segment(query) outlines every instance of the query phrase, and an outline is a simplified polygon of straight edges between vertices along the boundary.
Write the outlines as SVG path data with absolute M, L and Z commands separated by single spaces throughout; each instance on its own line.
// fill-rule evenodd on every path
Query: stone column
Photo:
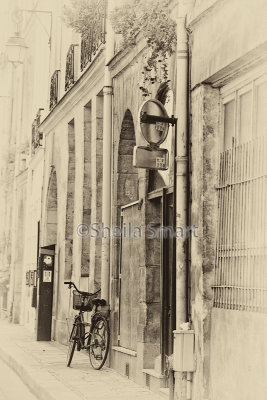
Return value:
M 91 220 L 91 224 L 96 223 L 95 229 L 100 229 L 102 221 L 102 186 L 103 150 L 103 96 L 96 96 L 92 101 L 92 125 L 91 148 Z M 101 281 L 101 237 L 90 237 L 90 260 L 89 283 L 90 290 L 94 290 L 98 287 L 100 287 Z M 96 236 L 96 232 L 92 230 L 92 236 Z
M 75 177 L 75 130 L 74 119 L 68 125 L 68 171 L 67 194 L 66 219 L 65 236 L 65 272 L 64 279 L 68 280 L 72 277 L 73 263 L 73 228 L 74 206 Z
M 83 219 L 83 194 L 84 172 L 84 111 L 82 105 L 77 105 L 75 113 L 75 171 L 74 194 L 74 205 L 73 228 L 73 263 L 72 280 L 78 285 L 76 286 L 80 285 L 81 270 L 82 252 L 82 238 L 78 234 L 77 230 L 78 226 L 82 223 Z

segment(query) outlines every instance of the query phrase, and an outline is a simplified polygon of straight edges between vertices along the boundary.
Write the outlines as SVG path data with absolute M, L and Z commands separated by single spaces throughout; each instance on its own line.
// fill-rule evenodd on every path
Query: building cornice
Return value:
M 78 102 L 89 93 L 99 80 L 104 79 L 105 57 L 104 51 L 104 47 L 102 47 L 97 55 L 89 66 L 87 70 L 83 73 L 75 83 L 60 99 L 53 109 L 45 116 L 44 120 L 40 123 L 39 129 L 46 135 L 55 127 L 60 120 L 71 111 Z
M 267 41 L 256 48 L 252 50 L 221 70 L 217 72 L 204 81 L 204 83 L 212 84 L 213 87 L 220 87 L 224 86 L 230 82 L 237 79 L 245 74 L 249 74 L 250 72 L 255 70 L 256 68 L 263 73 L 266 71 L 267 53 Z
M 187 14 L 186 20 L 186 24 L 187 28 L 192 29 L 204 18 L 213 11 L 215 7 L 227 0 L 208 0 L 206 1 L 200 2 L 200 5 L 196 7 L 193 7 L 191 11 Z
M 147 44 L 145 38 L 139 33 L 136 38 L 136 45 L 132 47 L 130 47 L 126 49 L 121 50 L 117 53 L 114 56 L 107 64 L 111 73 L 111 77 L 114 78 L 116 77 L 131 65 L 131 64 L 144 50 L 147 46 Z

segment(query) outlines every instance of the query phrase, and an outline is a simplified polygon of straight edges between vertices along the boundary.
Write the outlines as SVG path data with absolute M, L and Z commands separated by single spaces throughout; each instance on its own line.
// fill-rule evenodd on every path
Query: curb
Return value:
M 32 359 L 18 348 L 14 349 L 9 349 L 12 351 L 6 352 L 1 346 L 0 351 L 0 357 L 21 379 L 24 383 L 37 398 L 39 400 L 58 400 L 62 398 L 65 400 L 81 400 L 81 397 L 69 389 L 62 383 L 58 380 L 51 374 L 42 368 L 36 362 L 33 366 L 33 359 Z M 25 359 L 25 361 L 30 360 L 32 365 L 27 365 L 27 361 L 24 366 L 19 362 L 18 362 L 16 358 L 21 360 Z M 49 387 L 53 387 L 53 394 L 47 388 L 47 384 L 49 384 Z M 10 353 L 15 350 L 16 356 Z

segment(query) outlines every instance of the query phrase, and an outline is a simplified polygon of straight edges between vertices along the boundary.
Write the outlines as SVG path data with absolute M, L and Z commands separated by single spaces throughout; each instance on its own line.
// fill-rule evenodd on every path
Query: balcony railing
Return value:
M 32 154 L 35 154 L 37 148 L 41 147 L 42 145 L 43 135 L 39 130 L 40 120 L 41 116 L 41 112 L 43 109 L 44 108 L 40 108 L 37 113 L 35 118 L 32 124 Z
M 87 34 L 82 37 L 81 46 L 81 71 L 83 71 L 87 65 L 91 62 L 93 57 L 97 52 L 101 44 L 105 43 L 105 30 L 106 4 L 106 0 L 99 0 L 98 4 L 95 10 L 94 18 L 90 22 L 90 26 L 88 30 Z
M 66 59 L 66 63 L 65 82 L 65 91 L 67 90 L 75 83 L 76 79 L 76 49 L 78 45 L 74 44 L 71 44 L 68 51 Z
M 51 78 L 50 89 L 50 106 L 49 108 L 51 111 L 58 102 L 59 98 L 59 74 L 60 70 L 56 70 L 53 74 Z

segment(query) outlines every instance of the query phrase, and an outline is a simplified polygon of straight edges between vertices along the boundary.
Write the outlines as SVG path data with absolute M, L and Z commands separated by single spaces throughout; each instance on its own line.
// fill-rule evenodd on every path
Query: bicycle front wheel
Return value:
M 108 353 L 109 349 L 110 339 L 110 334 L 109 327 L 107 319 L 103 315 L 99 315 L 93 324 L 89 337 L 88 342 L 88 346 L 89 356 L 90 362 L 93 368 L 98 370 L 102 368 L 107 358 Z
M 69 339 L 69 344 L 67 356 L 67 366 L 70 367 L 73 357 L 75 349 L 78 336 L 78 326 L 76 325 L 74 325 Z

